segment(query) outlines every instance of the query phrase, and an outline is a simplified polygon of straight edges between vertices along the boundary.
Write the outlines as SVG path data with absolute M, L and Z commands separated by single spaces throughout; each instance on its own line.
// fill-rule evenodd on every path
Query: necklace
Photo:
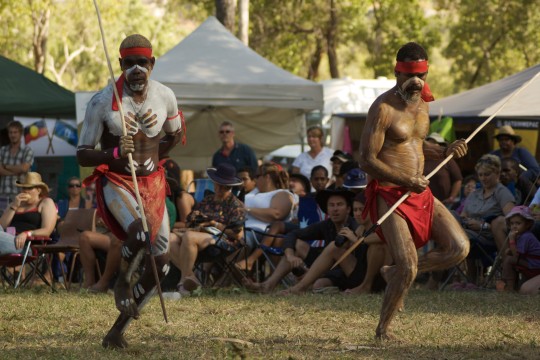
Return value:
M 131 104 L 133 109 L 135 112 L 136 118 L 140 118 L 140 113 L 143 109 L 146 101 L 147 99 L 147 95 L 145 94 L 144 100 L 141 105 L 137 108 L 135 104 L 137 104 L 136 103 L 132 101 L 132 97 L 130 95 L 128 98 Z

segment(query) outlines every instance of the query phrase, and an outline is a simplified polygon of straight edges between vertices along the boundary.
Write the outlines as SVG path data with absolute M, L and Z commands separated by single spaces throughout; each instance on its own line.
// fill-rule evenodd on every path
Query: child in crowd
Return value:
M 534 224 L 534 218 L 529 207 L 525 206 L 516 206 L 507 214 L 506 218 L 510 231 L 508 236 L 509 240 L 509 246 L 503 264 L 502 280 L 505 284 L 500 283 L 500 289 L 504 285 L 504 290 L 509 291 L 514 290 L 515 286 L 516 276 L 515 265 L 523 266 L 529 269 L 536 269 L 540 270 L 540 242 L 530 230 Z

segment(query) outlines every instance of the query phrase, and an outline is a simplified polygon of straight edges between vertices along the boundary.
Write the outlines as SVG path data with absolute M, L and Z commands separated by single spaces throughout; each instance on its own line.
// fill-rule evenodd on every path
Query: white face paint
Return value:
M 137 69 L 142 72 L 146 74 L 148 74 L 149 69 L 140 66 L 136 64 L 131 67 L 130 68 L 125 70 L 125 75 L 126 79 L 128 79 L 132 72 Z M 133 91 L 139 92 L 143 90 L 144 89 L 146 84 L 135 84 L 129 83 L 129 88 Z
M 417 90 L 423 89 L 424 85 L 424 81 L 418 77 L 414 76 L 405 81 L 398 90 L 399 94 L 404 101 L 408 103 L 413 103 L 418 101 L 421 97 L 421 93 L 412 93 L 406 90 L 411 86 L 418 87 L 419 85 L 420 89 Z

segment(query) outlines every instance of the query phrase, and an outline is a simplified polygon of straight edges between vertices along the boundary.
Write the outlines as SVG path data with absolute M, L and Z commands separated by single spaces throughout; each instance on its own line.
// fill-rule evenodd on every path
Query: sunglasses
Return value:
M 79 184 L 70 184 L 69 183 L 68 188 L 79 188 L 82 186 Z
M 219 133 L 222 134 L 228 134 L 232 132 L 231 130 L 220 130 Z

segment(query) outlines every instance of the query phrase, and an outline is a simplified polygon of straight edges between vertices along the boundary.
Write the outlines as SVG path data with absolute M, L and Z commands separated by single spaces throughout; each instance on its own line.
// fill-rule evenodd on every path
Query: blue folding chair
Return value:
M 202 178 L 198 179 L 194 179 L 188 186 L 189 190 L 193 184 L 195 188 L 195 190 L 192 194 L 194 198 L 197 203 L 201 201 L 208 193 L 213 193 L 214 191 L 214 184 L 210 179 L 206 178 Z

